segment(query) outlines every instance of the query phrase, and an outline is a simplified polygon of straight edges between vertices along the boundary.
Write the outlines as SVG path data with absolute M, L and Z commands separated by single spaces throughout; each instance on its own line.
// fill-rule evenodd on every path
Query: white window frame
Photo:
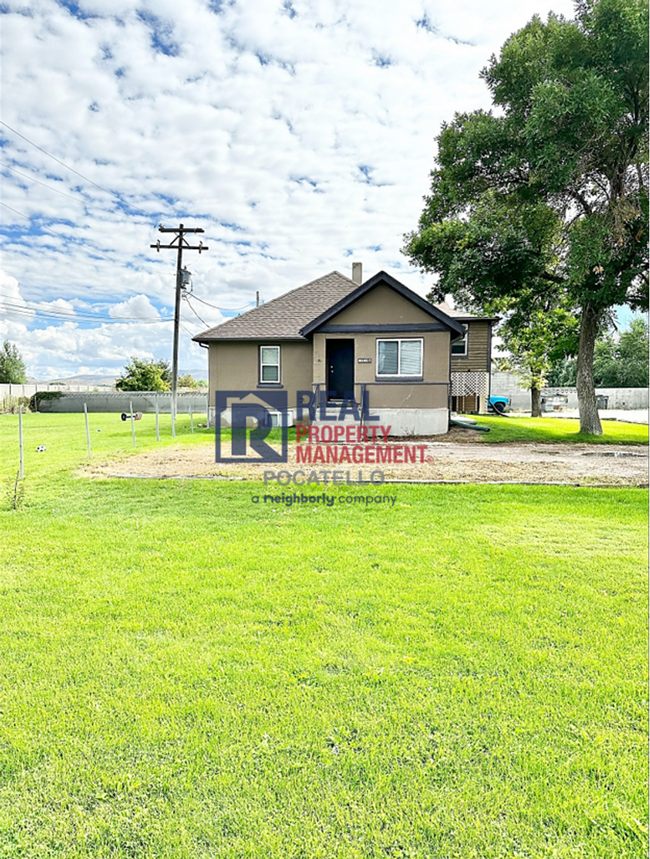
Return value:
M 424 342 L 423 338 L 378 338 L 376 342 L 376 378 L 391 378 L 395 379 L 400 378 L 410 378 L 419 379 L 423 377 Z M 420 372 L 411 374 L 403 373 L 399 372 L 401 360 L 401 344 L 404 342 L 420 342 Z M 383 342 L 398 342 L 398 370 L 397 374 L 379 373 L 379 344 Z
M 259 346 L 259 384 L 264 385 L 281 385 L 281 347 L 277 344 L 264 344 Z M 263 379 L 263 368 L 268 366 L 277 366 L 278 370 L 278 379 L 274 381 L 266 380 Z M 277 349 L 277 362 L 270 363 L 268 362 L 263 363 L 262 360 L 263 349 L 267 349 L 270 348 Z
M 451 344 L 451 358 L 462 357 L 466 357 L 468 353 L 468 328 L 465 331 L 464 337 L 456 341 Z M 462 352 L 455 352 L 453 347 L 458 345 L 462 343 L 464 348 Z

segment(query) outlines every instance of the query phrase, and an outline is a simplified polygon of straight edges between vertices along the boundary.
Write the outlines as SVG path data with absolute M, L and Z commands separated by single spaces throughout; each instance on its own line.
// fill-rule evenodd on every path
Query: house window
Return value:
M 418 377 L 422 376 L 422 361 L 423 339 L 390 339 L 390 340 L 377 340 L 377 376 L 383 376 Z
M 451 352 L 452 356 L 467 356 L 468 334 L 466 329 L 464 336 L 461 338 L 452 342 L 451 347 Z
M 260 346 L 260 383 L 280 383 L 280 346 Z

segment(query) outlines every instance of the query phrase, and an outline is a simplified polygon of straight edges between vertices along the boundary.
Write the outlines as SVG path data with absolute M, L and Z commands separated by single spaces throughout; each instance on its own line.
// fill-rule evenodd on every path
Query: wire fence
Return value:
M 68 449 L 82 448 L 85 439 L 86 458 L 91 460 L 95 452 L 105 456 L 122 452 L 129 448 L 138 449 L 138 436 L 142 435 L 148 446 L 152 440 L 151 423 L 142 424 L 144 414 L 134 408 L 133 400 L 129 400 L 128 410 L 120 413 L 112 412 L 90 413 L 87 402 L 83 404 L 83 422 L 79 423 L 78 440 L 68 439 Z M 16 409 L 17 423 L 13 425 L 14 429 L 3 427 L 3 447 L 16 452 L 17 458 L 14 462 L 13 474 L 23 481 L 28 471 L 25 453 L 46 453 L 46 444 L 37 444 L 32 449 L 35 434 L 40 442 L 47 434 L 42 423 L 37 429 L 31 427 L 25 432 L 25 416 L 37 417 L 21 404 Z M 175 439 L 178 431 L 191 434 L 208 428 L 206 403 L 204 398 L 203 409 L 196 410 L 191 401 L 177 411 L 162 412 L 159 403 L 155 403 L 155 439 L 157 443 L 166 443 Z M 94 434 L 107 430 L 113 443 L 117 434 L 122 438 L 118 426 L 124 427 L 123 444 L 99 444 L 97 452 L 93 450 L 93 438 L 100 438 Z M 102 427 L 97 426 L 98 421 L 102 423 Z

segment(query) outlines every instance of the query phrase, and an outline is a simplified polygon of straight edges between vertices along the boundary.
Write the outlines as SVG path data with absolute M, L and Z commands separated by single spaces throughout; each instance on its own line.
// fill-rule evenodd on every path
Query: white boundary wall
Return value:
M 44 383 L 38 383 L 14 384 L 2 383 L 0 386 L 0 400 L 9 396 L 14 397 L 30 397 L 38 391 L 57 391 L 66 392 L 70 391 L 79 392 L 86 391 L 90 392 L 98 390 L 113 390 L 109 388 L 102 389 L 97 386 L 69 385 L 52 385 Z
M 530 391 L 521 387 L 518 376 L 510 372 L 492 372 L 491 395 L 509 397 L 511 401 L 511 409 L 516 410 L 530 411 Z M 649 401 L 648 388 L 596 388 L 596 394 L 608 397 L 608 409 L 630 410 L 647 409 Z M 552 396 L 556 394 L 561 394 L 568 397 L 567 409 L 576 410 L 578 406 L 576 387 L 545 387 L 542 392 L 542 396 Z

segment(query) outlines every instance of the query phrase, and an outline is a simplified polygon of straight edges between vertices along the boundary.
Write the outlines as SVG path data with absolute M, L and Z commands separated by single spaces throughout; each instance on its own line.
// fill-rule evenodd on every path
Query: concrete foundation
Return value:
M 371 411 L 373 416 L 378 416 L 380 420 L 371 422 L 377 426 L 391 426 L 390 435 L 396 437 L 435 435 L 447 433 L 448 427 L 449 413 L 447 409 L 381 409 Z M 231 419 L 230 410 L 225 410 L 221 416 L 221 427 L 226 428 L 231 427 Z M 317 420 L 310 424 L 319 427 L 341 425 L 340 421 L 331 421 L 325 422 Z M 295 410 L 288 409 L 288 426 L 295 426 Z M 348 415 L 342 425 L 358 425 L 358 422 Z M 246 424 L 254 428 L 257 424 L 254 418 L 249 418 Z M 214 425 L 214 409 L 211 409 L 210 424 Z
M 225 409 L 220 416 L 220 426 L 223 428 L 230 428 L 232 424 L 232 414 L 231 409 Z M 287 409 L 287 426 L 295 426 L 295 409 Z M 246 422 L 248 428 L 255 428 L 259 425 L 256 417 L 248 416 Z M 209 425 L 214 427 L 215 408 L 210 406 Z M 281 413 L 272 413 L 277 415 L 277 426 L 282 426 L 282 418 Z
M 371 411 L 373 415 L 378 415 L 380 419 L 376 424 L 391 427 L 390 435 L 397 437 L 424 436 L 444 434 L 448 432 L 449 422 L 449 413 L 447 409 L 380 409 Z

